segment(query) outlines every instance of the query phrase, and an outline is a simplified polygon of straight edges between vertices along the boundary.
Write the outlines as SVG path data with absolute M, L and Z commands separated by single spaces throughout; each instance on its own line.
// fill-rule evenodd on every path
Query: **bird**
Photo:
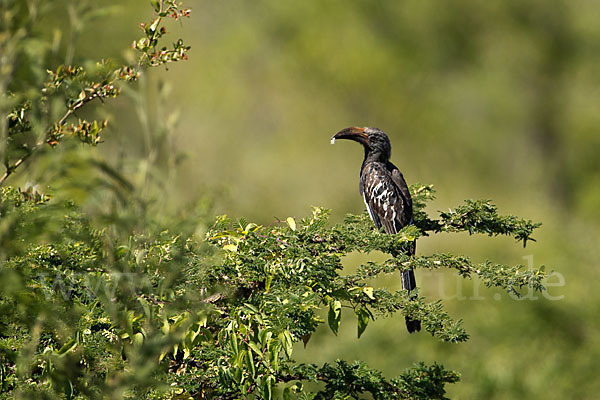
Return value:
M 396 234 L 404 227 L 413 223 L 413 211 L 411 195 L 403 175 L 397 167 L 390 162 L 391 152 L 391 144 L 387 135 L 379 129 L 370 127 L 349 127 L 338 132 L 330 139 L 333 145 L 337 139 L 344 139 L 356 141 L 364 146 L 364 157 L 360 172 L 359 188 L 370 217 L 378 230 L 382 230 L 387 234 Z M 402 288 L 410 292 L 417 288 L 413 269 L 402 270 Z M 405 316 L 408 333 L 420 331 L 421 327 L 421 321 Z M 414 240 L 408 247 L 407 251 L 408 255 L 414 255 L 416 248 Z

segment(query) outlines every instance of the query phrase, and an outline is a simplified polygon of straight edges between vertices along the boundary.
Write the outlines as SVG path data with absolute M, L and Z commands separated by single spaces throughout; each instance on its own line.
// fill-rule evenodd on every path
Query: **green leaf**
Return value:
M 242 380 L 243 371 L 242 368 L 238 367 L 239 368 L 236 368 L 233 374 L 233 380 L 238 384 L 240 384 Z
M 79 342 L 79 333 L 77 333 L 76 337 L 69 340 L 57 351 L 57 354 L 62 356 L 74 350 L 78 344 Z
M 230 342 L 233 353 L 237 356 L 238 352 L 239 352 L 238 347 L 237 335 L 234 333 L 232 333 L 230 338 Z
M 246 362 L 246 364 L 252 378 L 255 378 L 256 374 L 256 371 L 254 362 L 252 354 L 252 352 L 249 348 L 247 351 Z
M 259 340 L 261 344 L 261 347 L 266 347 L 268 343 L 272 336 L 272 332 L 271 331 L 267 329 L 262 329 L 264 330 L 259 331 Z
M 248 345 L 257 355 L 261 355 L 262 353 L 261 349 L 258 346 L 255 342 L 251 341 L 247 343 L 249 344 Z
M 66 384 L 65 382 L 64 390 L 67 400 L 69 400 L 73 398 L 74 390 L 73 392 L 73 387 L 72 383 L 70 379 L 67 379 Z
M 161 362 L 168 353 L 170 351 L 166 351 L 162 352 L 159 356 L 159 362 Z
M 259 309 L 252 304 L 248 303 L 244 303 L 244 306 L 249 309 L 252 313 L 260 314 L 260 313 Z
M 132 343 L 133 341 L 134 346 L 140 346 L 143 344 L 144 338 L 143 334 L 140 332 L 138 332 L 134 334 L 132 338 Z
M 224 248 L 222 249 L 233 252 L 237 252 L 237 245 L 232 244 L 228 244 L 222 247 Z
M 279 344 L 277 345 L 272 347 L 269 351 L 269 358 L 271 365 L 276 373 L 280 372 L 279 371 L 279 354 L 281 347 Z
M 269 375 L 266 379 L 263 380 L 263 386 L 262 384 L 263 394 L 263 398 L 266 400 L 270 400 L 272 397 L 272 385 L 274 381 L 274 377 Z
M 242 350 L 238 355 L 233 361 L 233 365 L 234 365 L 239 368 L 243 368 L 245 363 L 247 352 L 248 351 Z
M 375 298 L 373 294 L 374 290 L 373 287 L 365 287 L 364 286 L 363 291 L 367 296 L 369 298 L 372 300 L 375 300 Z
M 293 345 L 293 341 L 290 333 L 287 329 L 285 331 L 279 334 L 278 337 L 288 358 L 291 358 L 292 354 Z
M 338 334 L 338 330 L 341 319 L 341 303 L 338 299 L 333 301 L 330 301 L 329 305 L 328 320 L 328 324 L 333 333 L 336 335 Z
M 265 279 L 265 293 L 268 293 L 270 289 L 271 284 L 274 276 L 270 275 Z
M 286 220 L 288 224 L 292 230 L 292 231 L 296 231 L 296 223 L 294 219 L 295 218 L 289 217 Z
M 369 315 L 370 315 L 367 309 L 360 307 L 362 308 L 358 308 L 355 312 L 357 316 L 358 320 L 358 338 L 360 338 L 363 333 L 366 329 L 367 326 L 369 322 Z

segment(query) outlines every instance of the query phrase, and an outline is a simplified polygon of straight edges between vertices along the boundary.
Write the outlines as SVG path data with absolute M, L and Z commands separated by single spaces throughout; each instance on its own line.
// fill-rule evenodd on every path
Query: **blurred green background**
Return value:
M 445 251 L 512 264 L 543 265 L 561 275 L 552 275 L 546 296 L 538 294 L 518 300 L 449 274 L 417 271 L 417 282 L 428 299 L 441 298 L 455 319 L 463 319 L 472 340 L 456 345 L 439 343 L 425 333 L 409 335 L 400 319 L 376 321 L 358 341 L 354 316 L 344 316 L 338 339 L 324 326 L 298 357 L 318 364 L 338 358 L 361 359 L 391 377 L 416 361 L 437 362 L 462 373 L 462 381 L 448 389 L 451 399 L 597 398 L 600 388 L 600 303 L 598 262 L 600 238 L 600 11 L 598 1 L 519 0 L 495 1 L 273 0 L 185 1 L 193 16 L 171 30 L 192 46 L 189 61 L 170 66 L 168 70 L 153 71 L 142 81 L 136 107 L 125 97 L 103 108 L 114 124 L 95 156 L 131 167 L 132 179 L 149 159 L 164 169 L 162 196 L 169 211 L 184 210 L 209 197 L 215 211 L 269 225 L 288 216 L 305 217 L 313 204 L 333 209 L 332 222 L 365 209 L 357 188 L 362 149 L 354 143 L 329 144 L 330 136 L 348 126 L 375 126 L 387 132 L 393 145 L 392 160 L 403 172 L 408 183 L 434 184 L 438 194 L 429 211 L 452 208 L 467 198 L 492 198 L 504 214 L 515 214 L 544 223 L 526 249 L 510 239 L 443 235 L 419 240 L 418 251 L 424 254 Z M 137 23 L 150 18 L 148 2 L 113 2 L 111 27 L 92 21 L 76 37 L 78 51 L 87 56 L 119 58 L 139 33 Z M 350 256 L 347 268 L 380 254 Z M 161 124 L 178 120 L 175 130 L 161 134 Z M 168 94 L 169 104 L 165 107 L 158 99 L 159 93 Z M 151 110 L 152 118 L 140 117 L 139 109 Z M 399 280 L 377 284 L 399 287 Z M 159 132 L 151 139 L 145 132 Z

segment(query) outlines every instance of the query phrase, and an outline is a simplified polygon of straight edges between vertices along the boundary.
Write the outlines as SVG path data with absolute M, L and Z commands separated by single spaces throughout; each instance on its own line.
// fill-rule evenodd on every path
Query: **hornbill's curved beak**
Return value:
M 350 127 L 340 131 L 334 135 L 331 139 L 331 144 L 335 143 L 336 139 L 347 139 L 356 141 L 368 147 L 368 134 L 366 133 L 364 128 L 356 127 Z

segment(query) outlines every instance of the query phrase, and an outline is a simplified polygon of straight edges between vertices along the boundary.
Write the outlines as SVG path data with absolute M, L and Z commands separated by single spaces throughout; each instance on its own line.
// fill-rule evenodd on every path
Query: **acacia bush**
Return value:
M 83 150 L 71 143 L 100 144 L 106 121 L 81 119 L 76 113 L 120 94 L 122 85 L 133 85 L 146 68 L 184 59 L 189 48 L 178 39 L 171 48 L 159 48 L 165 18 L 187 17 L 190 11 L 173 1 L 152 1 L 155 15 L 152 21 L 141 26 L 145 36 L 133 43 L 139 56 L 135 64 L 119 66 L 109 61 L 52 67 L 41 63 L 29 64 L 30 71 L 19 70 L 29 59 L 27 40 L 44 40 L 35 27 L 40 10 L 48 10 L 50 2 L 6 1 L 4 17 L 2 95 L 2 158 L 5 171 L 0 181 L 0 398 L 287 398 L 310 399 L 355 398 L 368 394 L 377 399 L 444 399 L 446 384 L 457 382 L 460 375 L 437 364 L 411 366 L 391 380 L 359 361 L 340 360 L 326 365 L 299 363 L 293 359 L 296 342 L 306 345 L 317 328 L 326 323 L 334 335 L 342 322 L 356 324 L 359 338 L 372 321 L 398 313 L 422 321 L 423 329 L 444 342 L 463 342 L 469 338 L 460 321 L 452 319 L 439 301 L 371 285 L 374 277 L 397 273 L 407 268 L 451 269 L 464 278 L 476 276 L 486 284 L 517 294 L 524 286 L 542 291 L 545 272 L 487 262 L 476 264 L 465 256 L 448 254 L 404 255 L 405 244 L 424 235 L 458 232 L 492 235 L 509 235 L 526 244 L 538 224 L 512 216 L 501 216 L 491 201 L 470 201 L 432 218 L 424 210 L 434 194 L 431 185 L 412 185 L 416 223 L 393 236 L 376 232 L 367 214 L 348 215 L 342 223 L 329 224 L 328 210 L 316 208 L 302 221 L 290 217 L 266 227 L 242 220 L 233 222 L 224 216 L 215 218 L 205 211 L 175 219 L 165 225 L 159 211 L 125 175 L 105 163 L 94 163 L 97 170 L 111 180 L 91 180 L 90 186 L 107 186 L 109 194 L 91 210 L 55 191 L 45 182 L 20 188 L 6 184 L 26 168 L 32 168 L 59 146 L 75 156 Z M 367 253 L 377 251 L 390 255 L 386 262 L 367 262 L 349 275 L 343 270 L 342 256 L 354 251 Z M 354 311 L 356 319 L 342 321 L 342 308 Z
M 249 395 L 271 399 L 276 392 L 287 398 L 342 398 L 368 392 L 375 398 L 444 398 L 444 384 L 458 381 L 458 374 L 439 365 L 416 365 L 390 381 L 360 362 L 340 361 L 322 366 L 295 363 L 292 346 L 299 341 L 307 342 L 322 321 L 318 310 L 327 309 L 327 323 L 334 334 L 338 331 L 343 306 L 355 311 L 358 338 L 372 320 L 399 312 L 422 321 L 423 328 L 442 341 L 461 342 L 469 339 L 460 322 L 452 319 L 442 308 L 441 302 L 410 298 L 405 291 L 393 291 L 368 285 L 372 278 L 410 268 L 451 268 L 464 277 L 479 276 L 487 286 L 497 286 L 516 294 L 521 287 L 542 288 L 543 272 L 488 263 L 474 264 L 467 257 L 442 254 L 407 256 L 398 251 L 422 233 L 471 230 L 494 234 L 505 233 L 529 240 L 534 224 L 489 212 L 490 202 L 470 202 L 433 220 L 418 212 L 417 222 L 397 235 L 386 235 L 374 230 L 367 214 L 348 216 L 343 223 L 328 226 L 328 211 L 316 207 L 310 217 L 297 222 L 292 218 L 269 228 L 244 221 L 233 223 L 220 216 L 202 241 L 183 229 L 175 235 L 168 232 L 138 232 L 122 238 L 110 238 L 105 229 L 92 228 L 86 217 L 73 205 L 54 207 L 44 197 L 32 198 L 13 188 L 2 188 L 2 215 L 12 219 L 11 240 L 31 242 L 2 263 L 2 312 L 3 388 L 7 393 L 51 390 L 71 396 L 79 394 L 91 397 L 112 394 L 135 397 L 164 395 L 209 398 L 237 398 Z M 342 256 L 352 251 L 370 252 L 375 250 L 396 255 L 381 263 L 368 262 L 353 274 L 343 275 Z M 61 233 L 49 243 L 32 238 L 32 220 Z M 425 206 L 422 199 L 431 198 L 431 186 L 412 186 L 418 208 Z M 322 382 L 324 387 L 315 393 L 303 392 L 303 382 Z M 466 218 L 470 223 L 455 222 Z

